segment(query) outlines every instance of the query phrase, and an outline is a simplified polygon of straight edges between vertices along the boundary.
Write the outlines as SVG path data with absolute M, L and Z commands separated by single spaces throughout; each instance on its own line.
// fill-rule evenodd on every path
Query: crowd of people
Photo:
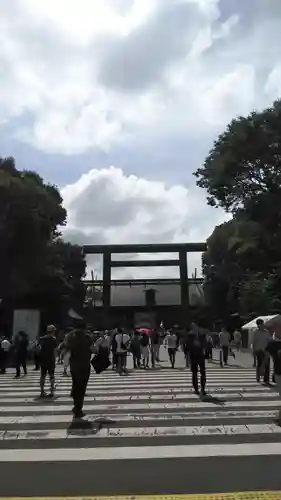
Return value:
M 49 325 L 45 334 L 38 339 L 32 346 L 35 370 L 41 370 L 40 379 L 40 398 L 53 397 L 55 393 L 55 371 L 57 362 L 63 364 L 63 376 L 72 376 L 72 388 L 71 395 L 74 401 L 73 412 L 74 417 L 83 418 L 83 404 L 92 364 L 98 373 L 110 366 L 119 376 L 128 375 L 127 364 L 128 354 L 132 355 L 134 369 L 144 369 L 155 368 L 160 361 L 160 347 L 167 349 L 172 370 L 175 368 L 177 353 L 180 349 L 184 353 L 186 365 L 192 371 L 192 383 L 195 394 L 206 395 L 206 360 L 212 360 L 214 346 L 219 347 L 220 361 L 221 368 L 227 365 L 229 354 L 234 356 L 233 345 L 238 352 L 241 347 L 241 332 L 235 332 L 233 336 L 223 327 L 219 335 L 206 332 L 193 323 L 188 331 L 180 333 L 176 330 L 164 331 L 163 329 L 147 331 L 143 329 L 139 329 L 129 332 L 119 329 L 101 332 L 97 335 L 89 332 L 83 322 L 79 322 L 71 332 L 65 335 L 58 335 L 54 325 Z M 273 379 L 281 396 L 281 332 L 269 333 L 262 320 L 258 320 L 256 330 L 253 337 L 253 352 L 255 360 L 257 383 L 263 375 L 264 383 L 268 384 L 270 375 L 270 356 L 274 364 Z M 18 332 L 12 343 L 6 338 L 0 338 L 0 372 L 5 374 L 9 353 L 13 352 L 16 371 L 15 378 L 19 378 L 23 369 L 23 376 L 27 375 L 27 363 L 29 348 L 28 336 L 23 332 Z M 45 393 L 46 375 L 50 378 L 50 394 Z M 200 371 L 200 385 L 198 378 Z

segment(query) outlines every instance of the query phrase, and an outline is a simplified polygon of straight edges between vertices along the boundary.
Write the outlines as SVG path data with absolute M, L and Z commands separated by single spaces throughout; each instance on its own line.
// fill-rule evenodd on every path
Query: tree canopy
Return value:
M 208 203 L 212 206 L 219 206 L 235 214 L 239 208 L 247 206 L 247 202 L 252 202 L 262 194 L 274 193 L 280 196 L 281 186 L 281 100 L 274 102 L 272 107 L 260 112 L 254 111 L 249 116 L 236 118 L 229 124 L 225 132 L 221 134 L 215 142 L 213 147 L 206 159 L 204 165 L 194 173 L 197 179 L 197 185 L 207 190 L 208 196 Z
M 58 308 L 66 299 L 74 301 L 76 292 L 81 293 L 81 279 L 85 272 L 85 260 L 80 247 L 65 243 L 59 236 L 58 228 L 65 224 L 67 215 L 62 203 L 62 199 L 59 190 L 53 185 L 45 183 L 37 173 L 28 171 L 21 171 L 17 169 L 13 158 L 0 158 L 0 299 L 11 301 L 15 303 L 27 301 L 29 306 L 40 305 L 40 296 L 43 301 L 54 301 L 56 297 Z
M 281 129 L 281 101 L 275 101 L 271 107 L 260 112 L 254 111 L 249 116 L 236 118 L 229 124 L 225 132 L 218 137 L 203 166 L 196 171 L 197 185 L 207 190 L 208 195 L 207 200 L 209 205 L 222 208 L 233 215 L 232 220 L 216 228 L 208 240 L 208 250 L 203 256 L 203 271 L 206 281 L 205 290 L 217 314 L 232 313 L 238 310 L 246 314 L 250 312 L 260 314 L 275 311 L 281 306 Z

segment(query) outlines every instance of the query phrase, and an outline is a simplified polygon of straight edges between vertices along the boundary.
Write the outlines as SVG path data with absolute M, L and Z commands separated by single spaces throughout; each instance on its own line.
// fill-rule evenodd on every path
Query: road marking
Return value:
M 236 411 L 225 411 L 203 412 L 191 412 L 169 413 L 152 413 L 120 414 L 108 413 L 104 415 L 100 414 L 89 414 L 86 419 L 90 421 L 99 420 L 112 421 L 117 422 L 126 421 L 131 422 L 161 420 L 159 421 L 180 420 L 225 419 L 245 419 L 266 418 L 271 419 L 276 416 L 276 411 L 265 410 L 265 411 L 240 410 Z M 10 416 L 0 417 L 0 425 L 7 425 L 12 424 L 16 425 L 33 424 L 47 423 L 51 424 L 56 423 L 69 423 L 70 419 L 69 414 L 62 415 L 43 415 L 38 414 L 34 415 L 29 415 L 18 417 Z
M 226 390 L 232 394 L 235 393 L 241 393 L 246 395 L 250 393 L 263 393 L 273 394 L 272 388 L 264 386 L 258 386 L 254 383 L 252 387 L 237 387 L 236 383 L 233 387 L 216 387 L 208 384 L 208 392 L 214 392 L 218 395 L 223 394 Z M 138 394 L 193 394 L 193 387 L 188 387 L 184 388 L 180 387 L 166 388 L 156 388 L 153 387 L 149 388 L 141 388 L 137 390 Z M 87 389 L 87 396 L 111 395 L 121 395 L 119 394 L 135 395 L 137 391 L 130 389 L 123 389 L 101 390 L 103 389 L 93 390 L 90 385 Z M 33 389 L 24 391 L 20 391 L 17 389 L 7 390 L 1 390 L 0 393 L 4 398 L 13 397 L 34 397 L 38 396 L 38 387 Z M 56 394 L 60 396 L 69 396 L 71 386 L 67 389 L 61 389 L 59 385 L 56 390 Z
M 237 389 L 237 385 L 241 385 L 244 389 L 247 388 L 253 388 L 262 390 L 264 389 L 268 389 L 267 387 L 259 386 L 256 382 L 254 383 L 244 382 L 244 380 L 237 382 L 226 383 L 224 382 L 211 382 L 207 379 L 207 387 L 212 388 L 218 390 L 232 389 Z M 119 384 L 117 379 L 117 383 L 106 386 L 94 385 L 91 383 L 88 384 L 87 389 L 92 391 L 101 390 L 105 391 L 110 392 L 118 387 L 118 391 L 122 391 L 126 389 L 137 392 L 143 388 L 141 386 L 137 385 L 128 384 L 124 385 Z M 166 389 L 171 390 L 175 387 L 174 383 L 166 382 L 168 383 L 158 384 L 157 383 L 151 384 L 147 384 L 143 387 L 149 391 L 153 389 L 160 391 L 166 388 Z M 17 392 L 20 390 L 21 386 L 18 386 L 9 388 L 6 384 L 4 389 L 0 389 L 0 394 Z M 58 381 L 57 386 L 58 390 L 70 391 L 71 387 L 71 383 L 66 385 L 59 382 Z M 31 390 L 38 393 L 39 389 L 39 381 L 38 384 L 32 386 L 28 383 L 29 390 Z M 191 380 L 185 381 L 185 385 L 191 387 Z M 26 385 L 22 386 L 26 390 Z
M 160 459 L 171 458 L 188 458 L 250 456 L 281 456 L 281 442 L 275 443 L 257 443 L 243 444 L 199 445 L 157 446 L 106 447 L 90 448 L 41 449 L 0 449 L 0 461 L 5 463 L 10 462 L 72 462 L 102 460 Z
M 137 438 L 174 437 L 180 437 L 215 436 L 219 435 L 224 436 L 254 435 L 269 434 L 281 434 L 281 428 L 273 424 L 269 424 L 255 425 L 239 425 L 229 426 L 225 425 L 215 426 L 193 426 L 153 427 L 105 428 L 98 429 L 94 427 L 89 429 L 72 429 L 36 430 L 26 430 L 0 431 L 0 440 L 55 440 L 88 438 L 92 437 L 96 439 L 121 438 Z
M 103 401 L 107 402 L 112 401 L 137 401 L 142 400 L 149 401 L 166 400 L 164 401 L 185 400 L 198 400 L 198 395 L 191 393 L 184 394 L 177 394 L 173 395 L 169 394 L 155 394 L 133 395 L 118 395 L 94 396 L 86 395 L 85 399 L 85 403 L 92 401 Z M 279 398 L 279 394 L 274 392 L 257 392 L 244 395 L 238 392 L 230 393 L 225 392 L 219 395 L 224 399 L 233 400 L 239 399 L 241 400 L 263 398 L 271 398 L 269 399 Z M 0 404 L 16 403 L 20 404 L 23 403 L 34 403 L 36 399 L 40 404 L 43 401 L 33 397 L 20 398 L 4 398 L 0 397 Z M 56 401 L 65 403 L 69 403 L 72 399 L 70 395 L 66 396 L 57 395 L 58 397 Z
M 85 411 L 103 411 L 105 412 L 115 410 L 121 411 L 144 410 L 144 411 L 152 409 L 158 410 L 167 409 L 187 409 L 192 408 L 197 409 L 210 408 L 214 408 L 214 403 L 199 400 L 195 402 L 165 403 L 153 403 L 125 404 L 121 405 L 115 404 L 103 405 L 95 404 L 93 405 L 86 402 L 84 406 Z M 44 406 L 39 405 L 31 406 L 21 406 L 1 407 L 0 411 L 0 415 L 6 413 L 22 413 L 23 411 L 26 413 L 40 413 L 44 412 L 51 413 L 67 412 L 70 408 L 70 405 L 57 405 L 52 404 Z M 263 401 L 231 401 L 221 402 L 221 405 L 225 408 L 258 407 L 269 407 L 279 409 L 280 405 L 280 401 L 276 398 L 275 400 Z
M 69 496 L 65 497 L 24 497 L 24 500 L 281 500 L 281 491 L 254 491 L 250 492 L 246 492 L 222 493 L 192 494 L 162 495 L 143 495 L 121 496 L 94 496 L 72 497 Z M 23 500 L 22 498 L 14 497 L 0 497 L 0 500 Z

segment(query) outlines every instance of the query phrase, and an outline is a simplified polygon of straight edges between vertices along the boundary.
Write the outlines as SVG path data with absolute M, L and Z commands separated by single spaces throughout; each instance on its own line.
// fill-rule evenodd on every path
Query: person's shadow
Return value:
M 87 435 L 92 436 L 97 435 L 100 430 L 106 426 L 110 426 L 117 423 L 113 421 L 109 421 L 106 419 L 102 418 L 91 421 L 82 418 L 80 419 L 73 418 L 73 419 L 69 426 L 68 425 L 67 434 L 70 436 L 80 436 Z
M 222 406 L 225 404 L 225 400 L 224 399 L 213 396 L 210 394 L 206 394 L 204 395 L 200 395 L 200 399 L 205 402 L 209 402 L 215 405 Z

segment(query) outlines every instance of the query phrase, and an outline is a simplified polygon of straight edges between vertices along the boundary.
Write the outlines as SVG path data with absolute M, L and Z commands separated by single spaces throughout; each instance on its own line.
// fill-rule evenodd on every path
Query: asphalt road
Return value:
M 114 460 L 64 461 L 56 460 L 56 443 L 48 442 L 46 446 L 53 447 L 53 462 L 16 462 L 17 447 L 19 450 L 24 443 L 2 440 L 0 448 L 3 454 L 7 448 L 14 449 L 15 462 L 0 462 L 0 497 L 26 497 L 116 495 L 147 495 L 231 492 L 270 490 L 281 490 L 280 455 L 273 456 L 222 457 L 151 459 Z M 254 434 L 254 437 L 245 435 L 227 437 L 228 444 L 236 442 L 252 442 L 257 440 L 261 443 L 280 440 L 278 436 Z M 234 360 L 230 359 L 230 364 L 247 368 L 253 365 L 250 354 L 242 353 Z M 226 438 L 222 436 L 197 436 L 195 441 L 207 444 L 217 443 Z M 194 438 L 174 438 L 165 439 L 163 443 L 174 445 L 184 444 L 191 445 Z M 103 446 L 102 442 L 94 443 L 90 437 L 84 443 L 72 441 L 72 446 L 83 446 L 90 447 Z M 43 444 L 40 440 L 25 441 L 25 446 L 35 449 Z M 151 439 L 142 438 L 141 444 L 147 446 L 151 443 Z M 203 423 L 211 425 L 215 422 L 208 419 L 205 414 Z M 190 420 L 189 424 L 202 425 L 203 421 Z M 222 423 L 234 425 L 238 422 L 233 418 L 233 422 L 231 419 Z M 4 425 L 2 430 L 13 428 L 13 423 Z M 248 420 L 241 418 L 239 424 L 248 424 Z M 115 446 L 126 446 L 124 439 Z M 15 418 L 10 404 L 11 414 L 10 418 Z M 23 413 L 28 410 L 28 405 L 24 406 Z M 132 428 L 140 423 L 131 423 Z M 263 417 L 256 422 L 263 423 Z M 264 421 L 268 423 L 268 418 L 264 417 Z M 57 426 L 66 426 L 63 422 Z M 30 389 L 32 384 L 32 378 L 30 378 Z M 43 414 L 38 410 L 37 415 Z M 150 425 L 154 424 L 152 419 Z
M 206 493 L 253 490 L 281 490 L 280 457 L 254 457 L 178 459 L 115 461 L 97 462 L 99 461 L 81 462 L 55 463 L 55 449 L 54 452 L 54 463 L 0 463 L 0 485 L 1 497 L 48 496 L 103 495 L 171 494 Z

